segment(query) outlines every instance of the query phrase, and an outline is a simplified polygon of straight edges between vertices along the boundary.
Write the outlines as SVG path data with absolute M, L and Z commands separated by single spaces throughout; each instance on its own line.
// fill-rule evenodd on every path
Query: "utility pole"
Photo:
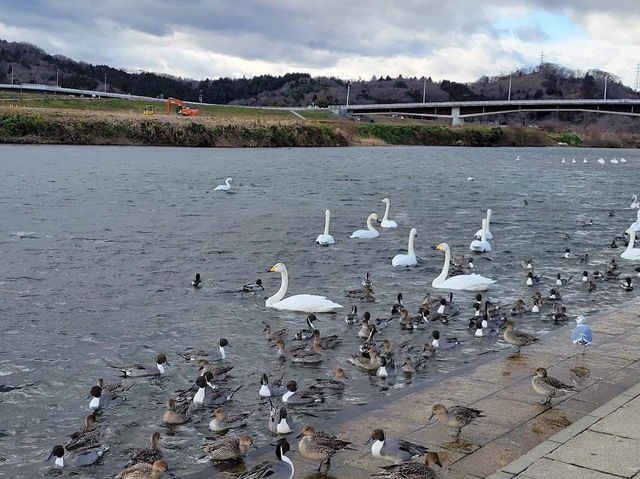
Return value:
M 508 96 L 508 101 L 511 101 L 511 97 L 512 83 L 512 76 L 510 75 L 509 79 Z
M 423 96 L 422 103 L 426 103 L 426 87 L 427 79 L 425 76 L 424 80 L 423 89 Z
M 13 86 L 14 82 L 14 67 L 15 66 L 11 65 L 11 83 Z
M 350 88 L 351 83 L 350 80 L 347 84 L 347 91 L 346 102 L 346 106 L 349 106 L 349 102 Z
M 607 89 L 608 77 L 609 76 L 605 75 L 604 90 L 603 99 L 606 100 L 607 98 Z
M 640 91 L 640 63 L 638 63 L 636 67 L 636 74 L 634 90 L 637 92 Z

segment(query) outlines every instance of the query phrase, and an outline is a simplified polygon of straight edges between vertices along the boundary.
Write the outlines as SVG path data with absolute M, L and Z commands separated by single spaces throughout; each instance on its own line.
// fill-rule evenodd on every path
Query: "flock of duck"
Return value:
M 487 210 L 480 229 L 473 236 L 468 248 L 473 254 L 468 260 L 453 258 L 448 243 L 437 244 L 434 249 L 444 253 L 444 263 L 440 274 L 432 280 L 431 287 L 447 291 L 442 297 L 434 298 L 427 292 L 417 312 L 409 313 L 400 293 L 388 316 L 374 319 L 368 311 L 359 316 L 357 304 L 345 315 L 346 333 L 360 338 L 360 346 L 347 360 L 354 369 L 385 379 L 400 374 L 411 375 L 425 366 L 431 358 L 461 343 L 457 338 L 447 336 L 432 326 L 446 328 L 451 321 L 466 321 L 476 337 L 499 335 L 520 354 L 522 348 L 539 341 L 538 337 L 516 329 L 517 319 L 532 314 L 548 314 L 556 323 L 567 320 L 569 315 L 562 301 L 562 289 L 573 279 L 558 273 L 549 295 L 540 292 L 542 274 L 536 274 L 533 259 L 523 262 L 523 283 L 534 288 L 530 303 L 521 298 L 513 304 L 503 304 L 482 295 L 495 281 L 475 273 L 473 256 L 491 252 L 491 210 Z M 333 456 L 344 450 L 355 450 L 357 446 L 308 424 L 299 423 L 298 413 L 330 398 L 340 398 L 349 387 L 344 369 L 336 366 L 332 378 L 318 378 L 306 389 L 301 390 L 295 379 L 284 380 L 288 370 L 272 381 L 265 371 L 256 382 L 256 399 L 269 404 L 269 416 L 264 419 L 264 427 L 276 438 L 274 459 L 247 468 L 237 476 L 241 479 L 292 479 L 295 469 L 288 437 L 297 437 L 297 451 L 304 457 L 318 463 L 318 471 L 328 470 Z M 233 433 L 260 418 L 252 418 L 254 412 L 237 412 L 233 397 L 244 385 L 232 385 L 230 371 L 234 368 L 229 339 L 220 338 L 212 351 L 188 351 L 177 355 L 182 360 L 193 362 L 195 379 L 190 387 L 167 398 L 165 411 L 157 418 L 165 427 L 172 428 L 209 419 L 209 430 L 219 435 L 212 441 L 205 441 L 200 447 L 201 456 L 215 462 L 241 461 L 254 444 L 251 435 Z M 49 457 L 57 467 L 87 467 L 102 461 L 109 448 L 100 427 L 100 417 L 113 408 L 126 406 L 126 394 L 136 381 L 166 376 L 171 368 L 165 353 L 158 353 L 152 365 L 108 365 L 120 371 L 124 381 L 108 384 L 101 378 L 89 389 L 88 408 L 91 412 L 85 419 L 84 425 L 71 435 L 65 445 L 54 446 Z M 323 336 L 316 326 L 317 314 L 339 312 L 343 306 L 323 296 L 302 293 L 286 297 L 289 283 L 288 271 L 284 263 L 277 263 L 268 270 L 280 274 L 281 284 L 276 293 L 266 299 L 265 306 L 276 310 L 306 313 L 306 327 L 293 335 L 286 329 L 274 331 L 267 323 L 264 328 L 266 344 L 275 347 L 273 355 L 281 361 L 312 366 L 333 361 L 331 350 L 341 345 L 340 335 Z M 421 445 L 387 435 L 383 429 L 375 428 L 367 439 L 373 457 L 391 462 L 373 476 L 400 479 L 436 478 L 435 466 L 442 466 L 438 454 Z M 133 453 L 116 479 L 160 479 L 169 466 L 160 447 L 160 432 L 153 432 L 149 447 Z M 464 427 L 483 416 L 483 412 L 469 407 L 436 403 L 425 414 L 425 421 L 436 420 L 453 430 L 457 439 Z M 575 388 L 549 376 L 543 367 L 535 369 L 531 382 L 532 389 L 543 397 L 543 404 L 550 405 L 551 400 L 571 392 Z M 384 197 L 385 212 L 381 222 L 374 212 L 367 217 L 367 229 L 353 231 L 352 239 L 373 240 L 380 235 L 373 222 L 385 229 L 399 226 L 389 218 L 390 200 Z M 402 332 L 426 332 L 424 346 L 417 351 L 409 341 L 393 345 L 388 339 L 378 339 L 379 334 L 396 323 Z M 619 281 L 620 267 L 613 259 L 604 273 L 584 271 L 581 281 L 588 294 L 597 283 Z M 613 240 L 629 244 L 620 257 L 625 260 L 640 261 L 640 248 L 634 248 L 635 235 L 640 229 L 640 209 L 636 221 L 621 235 Z M 346 292 L 346 297 L 362 305 L 375 302 L 372 278 L 368 272 L 359 287 Z M 392 261 L 392 267 L 413 267 L 419 262 L 413 245 L 418 230 L 410 228 L 407 253 L 396 255 Z M 571 339 L 582 351 L 593 341 L 592 333 L 583 316 L 578 315 Z M 454 302 L 453 291 L 470 291 L 476 293 L 466 313 Z M 316 240 L 319 245 L 330 246 L 336 242 L 329 232 L 330 212 L 326 209 L 324 231 Z M 238 293 L 255 294 L 264 291 L 264 284 L 259 280 L 241 286 Z M 631 276 L 620 282 L 625 291 L 634 290 Z M 198 273 L 191 284 L 197 290 L 204 286 Z M 229 179 L 217 189 L 229 191 Z M 563 258 L 575 259 L 568 249 Z M 632 208 L 640 208 L 634 196 Z M 576 258 L 585 263 L 589 258 Z M 412 462 L 422 456 L 424 461 Z

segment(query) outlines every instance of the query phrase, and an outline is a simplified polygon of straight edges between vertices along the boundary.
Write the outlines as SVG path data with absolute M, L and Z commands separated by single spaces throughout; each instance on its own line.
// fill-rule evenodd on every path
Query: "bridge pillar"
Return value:
M 452 123 L 454 126 L 463 125 L 464 123 L 464 118 L 460 118 L 460 107 L 452 107 L 451 109 Z

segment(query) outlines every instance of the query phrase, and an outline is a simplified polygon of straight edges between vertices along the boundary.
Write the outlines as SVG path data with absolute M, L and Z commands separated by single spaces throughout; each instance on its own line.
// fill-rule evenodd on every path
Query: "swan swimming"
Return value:
M 457 275 L 447 279 L 451 258 L 450 246 L 446 243 L 441 243 L 435 247 L 438 250 L 444 251 L 445 257 L 443 268 L 439 276 L 432 281 L 432 287 L 439 289 L 461 290 L 472 291 L 486 291 L 495 281 L 474 273 L 466 275 Z
M 583 163 L 588 163 L 588 161 L 586 157 L 583 159 Z
M 487 219 L 483 219 L 482 222 L 483 227 L 481 231 L 481 236 L 480 240 L 476 239 L 471 242 L 470 246 L 470 250 L 476 252 L 491 252 L 491 245 L 487 239 L 487 227 L 488 223 Z
M 378 217 L 376 213 L 373 213 L 368 216 L 366 224 L 367 224 L 367 230 L 356 230 L 351 234 L 350 238 L 375 238 L 379 236 L 379 232 L 373 227 L 372 222 L 377 221 Z
M 323 246 L 327 246 L 335 243 L 333 236 L 329 234 L 330 210 L 326 208 L 325 213 L 325 222 L 324 233 L 318 236 L 316 240 L 317 243 Z
M 627 160 L 625 158 L 621 158 L 620 161 L 620 163 L 627 163 Z
M 493 235 L 490 231 L 490 222 L 492 213 L 492 209 L 487 209 L 486 217 L 485 217 L 487 221 L 486 230 L 486 239 L 489 240 L 493 239 Z M 475 238 L 479 240 L 481 239 L 483 231 L 483 227 L 475 233 Z
M 382 228 L 396 228 L 398 224 L 394 221 L 388 219 L 388 215 L 390 206 L 390 201 L 388 198 L 384 198 L 380 201 L 386 204 L 385 211 L 383 218 L 380 224 Z
M 618 164 L 618 160 L 615 158 L 614 158 L 610 160 L 610 163 L 613 164 Z
M 638 196 L 634 194 L 632 197 L 632 202 L 630 206 L 630 208 L 634 209 L 636 208 L 640 208 L 640 202 L 638 202 L 637 197 Z
M 599 164 L 604 164 L 606 163 L 604 159 L 602 158 L 600 158 L 597 160 Z
M 286 266 L 282 263 L 278 263 L 270 268 L 269 272 L 279 272 L 281 276 L 281 285 L 277 293 L 270 297 L 266 301 L 265 306 L 271 308 L 284 311 L 298 311 L 310 313 L 317 313 L 334 312 L 342 308 L 342 306 L 329 300 L 323 296 L 304 294 L 299 294 L 283 299 L 287 291 L 288 285 L 288 272 Z
M 622 259 L 635 260 L 640 260 L 640 248 L 634 248 L 635 236 L 635 232 L 631 227 L 625 231 L 629 236 L 629 243 L 627 247 L 624 252 L 620 255 Z
M 562 164 L 566 163 L 565 159 L 563 156 L 561 163 L 564 163 Z
M 214 191 L 227 191 L 231 190 L 231 187 L 230 182 L 234 181 L 233 180 L 231 177 L 227 178 L 226 177 L 225 184 L 219 185 L 214 188 Z
M 417 262 L 416 256 L 414 250 L 414 240 L 417 235 L 417 230 L 414 228 L 412 228 L 409 233 L 408 246 L 408 254 L 398 254 L 393 257 L 392 262 L 392 266 L 415 266 Z

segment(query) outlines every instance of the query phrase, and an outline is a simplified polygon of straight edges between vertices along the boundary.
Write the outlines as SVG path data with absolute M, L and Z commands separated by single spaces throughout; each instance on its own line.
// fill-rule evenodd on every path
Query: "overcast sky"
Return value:
M 33 43 L 54 54 L 62 54 L 77 60 L 134 70 L 142 69 L 198 79 L 302 71 L 317 75 L 332 75 L 347 79 L 368 78 L 381 75 L 430 76 L 437 80 L 444 78 L 460 81 L 472 81 L 485 74 L 492 75 L 539 63 L 541 49 L 548 61 L 583 70 L 598 68 L 617 74 L 628 85 L 634 86 L 636 65 L 640 60 L 640 0 L 234 0 L 0 0 L 0 39 Z

